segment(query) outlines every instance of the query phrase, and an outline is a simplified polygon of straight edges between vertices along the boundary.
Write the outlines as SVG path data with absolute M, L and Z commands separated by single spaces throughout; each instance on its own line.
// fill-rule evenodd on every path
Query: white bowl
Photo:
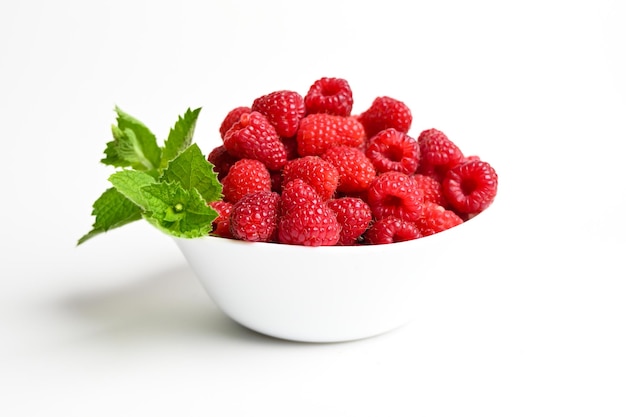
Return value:
M 442 277 L 460 272 L 453 265 L 463 259 L 477 259 L 483 249 L 474 242 L 484 235 L 490 219 L 491 207 L 478 216 L 456 227 L 434 235 L 410 241 L 382 245 L 354 246 L 309 247 L 271 243 L 253 243 L 217 237 L 193 239 L 174 239 L 211 298 L 224 313 L 241 325 L 263 334 L 288 340 L 308 342 L 341 342 L 374 336 L 396 329 L 413 319 L 416 292 L 423 277 Z

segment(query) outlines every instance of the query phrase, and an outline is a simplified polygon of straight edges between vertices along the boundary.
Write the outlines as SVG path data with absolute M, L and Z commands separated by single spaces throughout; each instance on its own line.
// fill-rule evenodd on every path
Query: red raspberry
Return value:
M 251 107 L 252 111 L 257 111 L 266 116 L 268 120 L 275 128 L 279 136 L 284 137 L 291 137 L 295 135 L 298 129 L 300 121 L 305 116 L 305 111 L 304 98 L 297 92 L 285 90 L 280 90 L 268 94 L 255 99 Z
M 262 162 L 271 170 L 278 170 L 286 163 L 287 159 L 285 146 L 281 141 L 275 129 L 265 116 L 258 112 L 243 113 L 240 118 L 227 132 L 224 139 L 224 145 L 230 154 L 239 158 L 255 159 Z
M 339 182 L 336 191 L 348 194 L 365 192 L 376 175 L 376 171 L 373 164 L 363 151 L 357 148 L 342 145 L 329 148 L 321 157 L 335 166 L 339 174 Z
M 365 242 L 372 244 L 387 244 L 417 239 L 421 237 L 419 230 L 415 224 L 392 216 L 375 221 L 365 233 Z
M 258 242 L 259 241 L 267 242 L 274 240 L 278 222 L 280 202 L 280 197 L 278 193 L 267 191 L 258 191 L 244 196 L 238 202 L 233 205 L 230 217 L 230 229 L 234 238 L 241 240 Z
M 239 121 L 241 115 L 252 112 L 251 111 L 250 107 L 245 106 L 241 106 L 233 109 L 229 112 L 227 114 L 220 126 L 219 131 L 222 139 L 224 139 L 227 132 L 235 123 Z
M 281 199 L 281 215 L 278 222 L 278 243 L 309 246 L 335 246 L 339 240 L 341 229 L 335 214 L 324 202 L 320 201 L 314 189 L 302 180 L 297 179 L 286 184 Z
M 339 178 L 339 173 L 336 167 L 331 163 L 318 156 L 304 156 L 306 157 L 297 158 L 287 162 L 282 171 L 283 179 L 283 183 L 287 183 L 295 179 L 301 179 L 313 187 L 323 201 L 325 201 L 333 197 L 337 189 Z
M 330 208 L 336 214 L 337 220 L 341 228 L 340 237 L 338 243 L 340 245 L 353 245 L 357 243 L 357 239 L 367 230 L 372 219 L 371 210 L 365 201 L 356 197 L 344 197 L 336 199 L 330 200 L 326 203 Z
M 322 200 L 312 186 L 308 184 L 301 179 L 297 179 L 287 182 L 285 182 L 281 196 L 281 209 L 283 214 L 303 204 L 307 204 L 311 203 L 316 204 L 321 204 Z
M 232 204 L 228 202 L 222 200 L 218 200 L 209 203 L 209 207 L 210 206 L 218 213 L 218 217 L 213 221 L 213 227 L 212 234 L 218 236 L 226 238 L 233 238 L 232 234 L 230 231 L 230 215 L 232 208 Z
M 366 202 L 369 204 L 375 219 L 381 219 L 386 217 L 393 216 L 406 221 L 413 222 L 417 220 L 421 217 L 424 200 L 424 195 L 416 182 L 411 176 L 395 171 L 388 171 L 377 176 L 372 182 L 367 192 Z
M 422 236 L 427 236 L 444 231 L 460 224 L 463 223 L 463 219 L 457 215 L 454 211 L 445 209 L 445 208 L 435 203 L 428 201 L 426 201 L 424 205 L 423 216 L 415 222 Z
M 345 79 L 325 77 L 314 82 L 304 98 L 306 111 L 307 114 L 318 113 L 326 113 L 341 116 L 350 116 L 353 105 L 353 97 L 352 90 L 349 84 Z
M 306 116 L 301 120 L 296 139 L 297 143 L 298 152 L 300 156 L 315 155 L 322 155 L 325 151 L 334 146 L 341 145 L 356 147 L 362 146 L 366 138 L 364 129 L 361 123 L 356 118 L 351 116 L 347 117 L 320 113 L 315 113 Z
M 229 153 L 223 145 L 221 145 L 216 147 L 211 151 L 207 157 L 207 160 L 214 165 L 214 170 L 218 175 L 218 180 L 222 181 L 223 179 L 228 173 L 231 167 L 239 158 L 235 157 Z
M 365 130 L 368 138 L 372 137 L 382 130 L 389 128 L 393 128 L 404 133 L 408 133 L 412 123 L 412 115 L 408 106 L 402 101 L 385 96 L 375 98 L 370 107 L 358 116 L 359 121 L 363 124 Z
M 228 174 L 222 181 L 224 200 L 234 204 L 247 194 L 259 191 L 270 191 L 272 186 L 270 173 L 263 163 L 254 159 L 241 159 L 232 166 Z
M 441 181 L 449 169 L 459 164 L 464 158 L 463 154 L 456 144 L 455 144 L 442 132 L 436 129 L 429 129 L 421 132 L 417 140 L 420 151 L 420 164 L 418 172 L 427 175 L 432 176 Z
M 478 214 L 487 208 L 493 201 L 497 193 L 498 181 L 497 173 L 489 163 L 478 160 L 470 160 L 470 161 L 460 164 L 448 171 L 442 183 L 444 195 L 451 206 L 457 213 L 474 214 Z
M 396 171 L 408 174 L 413 174 L 417 169 L 419 162 L 419 148 L 416 140 L 408 135 L 393 128 L 389 128 L 381 131 L 371 138 L 365 153 L 372 162 L 379 173 L 390 171 Z
M 413 174 L 413 179 L 417 182 L 418 186 L 422 191 L 424 195 L 425 202 L 429 201 L 444 207 L 449 206 L 443 194 L 441 183 L 434 178 L 433 177 L 421 174 Z

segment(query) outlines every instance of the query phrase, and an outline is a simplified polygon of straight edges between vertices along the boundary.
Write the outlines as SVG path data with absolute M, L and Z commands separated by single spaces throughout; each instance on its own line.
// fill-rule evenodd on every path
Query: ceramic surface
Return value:
M 414 297 L 423 278 L 435 276 L 444 279 L 446 274 L 459 273 L 454 267 L 454 261 L 461 252 L 473 259 L 471 240 L 489 224 L 491 207 L 480 215 L 454 228 L 438 234 L 411 241 L 382 245 L 359 246 L 309 247 L 269 243 L 253 243 L 214 237 L 195 239 L 174 239 L 210 296 L 222 311 L 239 323 L 255 331 L 279 338 L 309 342 L 333 342 L 353 340 L 373 336 L 390 331 L 408 322 L 413 317 Z

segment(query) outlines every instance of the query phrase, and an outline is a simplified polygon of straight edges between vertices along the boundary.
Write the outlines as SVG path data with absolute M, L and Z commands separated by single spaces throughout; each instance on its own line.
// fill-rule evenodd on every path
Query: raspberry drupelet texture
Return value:
M 416 140 L 407 134 L 393 128 L 389 128 L 381 131 L 371 138 L 367 147 L 365 153 L 372 162 L 378 172 L 397 171 L 406 174 L 414 174 L 419 164 L 419 148 Z
M 363 235 L 368 228 L 372 219 L 371 209 L 361 198 L 353 197 L 344 197 L 336 199 L 330 200 L 326 203 L 335 213 L 339 224 L 341 228 L 338 245 L 354 245 L 358 243 L 358 239 Z
M 339 174 L 339 182 L 336 191 L 346 194 L 357 194 L 366 191 L 376 175 L 376 170 L 371 160 L 366 156 L 364 152 L 357 148 L 343 145 L 330 147 L 321 157 L 335 166 Z
M 313 83 L 304 98 L 305 104 L 306 114 L 319 113 L 326 113 L 341 116 L 350 116 L 352 109 L 354 100 L 352 90 L 347 80 L 341 78 L 323 77 Z
M 231 203 L 221 200 L 217 200 L 208 204 L 218 213 L 218 217 L 214 220 L 212 234 L 222 237 L 229 238 L 233 238 L 232 234 L 230 231 L 230 214 L 233 206 Z
M 417 239 L 421 237 L 419 230 L 415 224 L 411 222 L 403 220 L 393 216 L 389 216 L 375 221 L 365 233 L 365 242 L 371 244 L 387 244 Z
M 273 126 L 262 113 L 254 112 L 242 114 L 238 122 L 234 123 L 232 127 L 227 131 L 223 143 L 227 151 L 232 155 L 238 158 L 256 159 L 263 163 L 271 170 L 278 170 L 283 167 L 287 160 L 287 156 L 285 146 Z
M 327 200 L 333 197 L 337 189 L 339 181 L 339 173 L 336 167 L 331 163 L 318 156 L 305 156 L 288 161 L 284 167 L 282 173 L 283 178 L 282 181 L 285 184 L 296 179 L 301 179 L 312 187 L 323 201 Z
M 240 240 L 259 242 L 275 241 L 280 208 L 280 194 L 269 191 L 258 191 L 244 196 L 232 206 L 230 217 L 230 230 L 233 237 Z
M 222 139 L 224 139 L 227 131 L 240 119 L 241 115 L 246 114 L 251 112 L 250 107 L 246 106 L 241 106 L 235 108 L 228 112 L 221 124 L 219 130 Z
M 272 185 L 270 173 L 263 163 L 257 160 L 244 158 L 236 162 L 231 168 L 226 176 L 222 181 L 224 200 L 234 204 L 247 194 L 259 191 L 271 191 Z
M 448 171 L 442 183 L 442 187 L 444 195 L 451 206 L 457 213 L 472 214 L 477 214 L 483 211 L 491 205 L 497 193 L 498 183 L 498 177 L 496 171 L 489 163 L 479 160 L 469 160 L 469 161 L 458 165 Z
M 298 129 L 300 121 L 305 115 L 305 111 L 304 98 L 298 93 L 294 91 L 284 90 L 279 90 L 257 98 L 253 102 L 250 110 L 259 112 L 264 115 L 273 126 L 280 137 L 291 137 L 295 135 Z
M 301 205 L 308 204 L 321 204 L 322 200 L 312 187 L 302 180 L 300 179 L 295 179 L 285 184 L 282 191 L 281 198 L 281 215 L 287 213 Z
M 443 191 L 441 183 L 438 180 L 431 176 L 420 174 L 416 174 L 412 177 L 417 183 L 419 187 L 424 195 L 425 202 L 429 201 L 444 207 L 448 207 L 448 203 L 443 194 Z
M 457 215 L 454 211 L 445 209 L 444 207 L 430 201 L 426 201 L 424 205 L 423 213 L 422 217 L 415 222 L 422 236 L 427 236 L 444 231 L 460 224 L 463 223 L 463 219 Z
M 463 154 L 459 147 L 442 132 L 434 128 L 422 131 L 417 139 L 420 152 L 420 163 L 418 172 L 422 174 L 432 176 L 438 180 L 441 181 L 449 169 L 461 163 L 464 158 Z
M 322 155 L 325 151 L 334 146 L 341 145 L 356 147 L 362 146 L 366 138 L 362 124 L 353 116 L 346 117 L 322 113 L 315 113 L 306 116 L 301 121 L 296 137 L 298 154 L 301 156 L 316 155 Z
M 421 218 L 424 201 L 424 195 L 416 182 L 411 176 L 395 171 L 388 171 L 377 176 L 372 182 L 367 192 L 366 201 L 370 207 L 373 215 L 375 219 L 380 219 L 391 216 L 410 222 L 413 222 Z
M 394 98 L 386 96 L 382 96 L 374 99 L 370 107 L 358 116 L 359 121 L 363 124 L 365 130 L 368 138 L 372 137 L 381 131 L 389 128 L 393 128 L 404 133 L 408 133 L 412 124 L 413 118 L 409 107 L 403 102 Z
M 312 186 L 299 179 L 286 183 L 281 198 L 281 214 L 278 221 L 278 243 L 309 246 L 331 246 L 336 245 L 340 237 L 340 227 L 335 214 L 319 197 Z

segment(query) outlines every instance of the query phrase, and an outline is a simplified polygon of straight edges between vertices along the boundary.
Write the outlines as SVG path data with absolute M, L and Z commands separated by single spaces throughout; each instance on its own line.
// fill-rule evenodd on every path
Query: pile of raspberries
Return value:
M 296 91 L 278 90 L 254 99 L 250 105 L 233 108 L 224 118 L 219 130 L 223 142 L 206 156 L 223 187 L 223 198 L 210 204 L 219 214 L 213 225 L 212 235 L 248 241 L 314 246 L 385 244 L 416 239 L 444 231 L 470 219 L 490 206 L 497 193 L 498 177 L 491 165 L 476 156 L 466 156 L 443 132 L 433 128 L 424 130 L 416 137 L 411 136 L 412 114 L 405 102 L 386 96 L 378 96 L 364 112 L 353 115 L 353 92 L 346 79 L 325 77 L 314 82 L 304 97 Z

